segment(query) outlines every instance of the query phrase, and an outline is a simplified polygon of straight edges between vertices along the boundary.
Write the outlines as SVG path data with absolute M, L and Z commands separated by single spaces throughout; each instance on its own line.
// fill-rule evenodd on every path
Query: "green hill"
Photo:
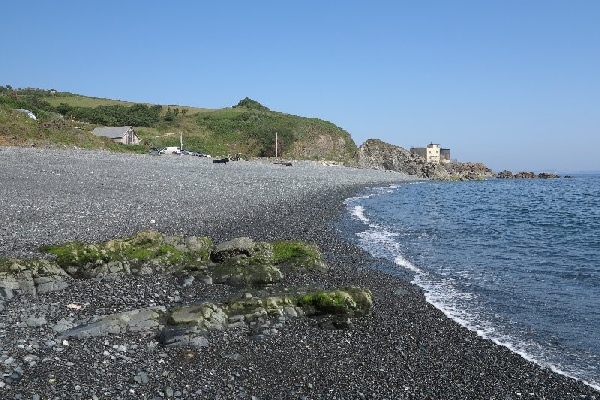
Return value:
M 100 148 L 114 151 L 145 152 L 152 147 L 179 146 L 179 139 L 182 134 L 185 149 L 203 152 L 218 156 L 237 153 L 250 157 L 275 157 L 275 137 L 278 137 L 277 148 L 278 156 L 286 158 L 321 159 L 344 161 L 352 157 L 356 151 L 356 146 L 349 133 L 329 122 L 314 118 L 307 118 L 274 111 L 247 97 L 234 106 L 222 109 L 209 109 L 172 105 L 155 105 L 96 98 L 52 90 L 32 89 L 15 89 L 0 86 L 0 145 L 29 146 L 33 145 L 50 147 L 63 146 L 75 146 L 83 148 Z M 113 143 L 109 140 L 92 135 L 91 131 L 98 126 L 120 126 L 133 125 L 143 144 L 136 146 L 127 146 Z M 16 109 L 29 109 L 37 116 L 37 120 L 32 119 Z

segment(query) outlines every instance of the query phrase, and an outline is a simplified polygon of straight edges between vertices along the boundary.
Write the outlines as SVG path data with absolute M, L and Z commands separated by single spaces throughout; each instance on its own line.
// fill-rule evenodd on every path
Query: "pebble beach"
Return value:
M 259 241 L 298 239 L 317 243 L 330 267 L 315 280 L 301 275 L 290 277 L 293 284 L 332 288 L 352 285 L 371 289 L 374 307 L 368 316 L 353 319 L 349 329 L 325 329 L 310 318 L 291 319 L 268 327 L 268 334 L 258 336 L 242 328 L 208 333 L 208 346 L 191 349 L 161 346 L 151 335 L 127 334 L 88 338 L 62 338 L 53 327 L 62 320 L 84 320 L 93 316 L 146 307 L 193 303 L 208 298 L 225 298 L 232 293 L 216 285 L 182 287 L 174 276 L 133 276 L 114 281 L 73 280 L 65 290 L 40 295 L 15 297 L 0 307 L 0 399 L 486 399 L 600 399 L 600 391 L 532 362 L 465 329 L 426 302 L 420 290 L 402 278 L 379 271 L 380 262 L 342 238 L 335 225 L 345 211 L 343 202 L 365 188 L 410 182 L 413 178 L 394 172 L 333 166 L 311 161 L 291 161 L 291 166 L 265 161 L 239 161 L 216 165 L 208 158 L 168 155 L 133 155 L 76 149 L 0 148 L 0 156 L 0 257 L 30 258 L 46 256 L 39 251 L 40 246 L 71 241 L 100 242 L 150 229 L 171 235 L 208 236 L 216 243 L 245 235 Z

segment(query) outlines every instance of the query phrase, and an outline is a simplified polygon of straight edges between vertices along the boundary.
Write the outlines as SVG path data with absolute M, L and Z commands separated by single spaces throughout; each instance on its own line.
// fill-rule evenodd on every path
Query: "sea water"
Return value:
M 377 258 L 388 260 L 389 272 L 398 272 L 422 288 L 428 301 L 460 324 L 532 361 L 566 375 L 579 379 L 600 390 L 600 175 L 581 175 L 571 178 L 549 179 L 524 179 L 457 182 L 413 182 L 385 188 L 371 189 L 362 195 L 345 201 L 348 211 L 346 230 L 350 238 Z

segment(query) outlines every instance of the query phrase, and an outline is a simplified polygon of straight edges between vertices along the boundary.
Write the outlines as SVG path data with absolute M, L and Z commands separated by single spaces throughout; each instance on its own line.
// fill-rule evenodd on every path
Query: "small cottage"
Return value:
M 140 139 L 136 134 L 132 126 L 125 126 L 121 127 L 101 127 L 95 128 L 91 133 L 98 136 L 106 137 L 118 143 L 122 143 L 127 145 L 138 144 L 140 143 Z

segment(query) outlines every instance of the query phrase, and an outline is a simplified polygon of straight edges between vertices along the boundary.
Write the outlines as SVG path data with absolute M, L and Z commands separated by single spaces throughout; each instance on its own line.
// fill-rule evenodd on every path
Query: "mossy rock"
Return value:
M 329 291 L 319 291 L 308 293 L 302 296 L 297 297 L 296 302 L 297 306 L 301 307 L 307 315 L 323 315 L 327 314 L 336 315 L 344 315 L 353 317 L 358 316 L 363 316 L 368 314 L 372 305 L 372 293 L 367 289 L 362 289 L 355 287 L 348 287 Z
M 144 274 L 158 272 L 166 272 L 185 268 L 193 269 L 206 263 L 209 258 L 212 241 L 208 238 L 190 237 L 186 239 L 181 235 L 169 236 L 150 230 L 145 230 L 126 238 L 109 240 L 103 243 L 95 244 L 75 241 L 57 245 L 44 246 L 41 250 L 55 255 L 57 263 L 71 275 L 79 277 L 92 277 L 123 273 Z
M 227 322 L 227 315 L 221 306 L 211 303 L 202 303 L 204 304 L 180 307 L 174 309 L 170 312 L 167 320 L 170 325 L 181 325 L 196 326 L 205 329 L 224 329 Z
M 279 282 L 283 279 L 283 275 L 277 267 L 271 264 L 259 263 L 255 263 L 251 262 L 247 259 L 241 258 L 231 259 L 224 262 L 208 266 L 208 275 L 212 277 L 213 282 L 243 287 L 250 286 L 262 286 Z
M 209 238 L 192 236 L 186 238 L 182 235 L 168 236 L 152 230 L 143 230 L 132 236 L 119 239 L 114 239 L 101 243 L 87 243 L 75 241 L 57 245 L 46 246 L 41 249 L 56 256 L 55 262 L 72 276 L 81 278 L 102 277 L 116 277 L 123 274 L 134 274 L 138 275 L 169 272 L 201 272 L 217 283 L 224 283 L 237 286 L 251 286 L 272 284 L 280 281 L 283 277 L 282 270 L 322 271 L 328 268 L 322 260 L 322 255 L 315 244 L 297 241 L 256 242 L 247 237 L 237 238 L 214 246 Z M 9 268 L 0 262 L 0 270 Z
M 54 262 L 50 260 L 40 259 L 33 259 L 25 260 L 4 258 L 6 259 L 0 259 L 0 300 L 10 299 L 18 294 L 25 294 L 34 295 L 63 289 L 69 286 L 68 279 L 68 274 Z
M 329 268 L 322 259 L 322 255 L 317 246 L 313 243 L 291 240 L 277 241 L 273 242 L 273 262 L 282 268 L 286 268 L 298 270 L 319 271 L 324 271 Z
M 268 314 L 274 311 L 281 311 L 285 306 L 294 306 L 293 298 L 286 296 L 271 296 L 267 297 L 257 297 L 245 298 L 237 300 L 232 300 L 225 303 L 224 308 L 229 316 L 243 315 L 252 314 L 263 310 Z
M 213 248 L 210 258 L 213 262 L 220 263 L 232 260 L 247 259 L 249 264 L 272 263 L 273 259 L 273 247 L 270 243 L 264 242 L 256 242 L 248 237 L 241 237 L 220 243 Z
M 11 258 L 0 258 L 0 273 L 16 275 L 26 272 L 33 277 L 58 276 L 66 277 L 68 276 L 65 271 L 54 262 L 50 260 L 40 259 L 28 259 L 24 260 Z
M 283 278 L 283 274 L 273 263 L 273 248 L 271 244 L 266 242 L 256 242 L 247 237 L 240 237 L 219 244 L 214 247 L 210 257 L 212 262 L 208 266 L 206 273 L 212 277 L 214 283 L 222 283 L 237 286 L 262 286 L 278 282 Z
M 10 272 L 10 269 L 13 263 L 13 259 L 5 258 L 0 258 L 0 272 Z

